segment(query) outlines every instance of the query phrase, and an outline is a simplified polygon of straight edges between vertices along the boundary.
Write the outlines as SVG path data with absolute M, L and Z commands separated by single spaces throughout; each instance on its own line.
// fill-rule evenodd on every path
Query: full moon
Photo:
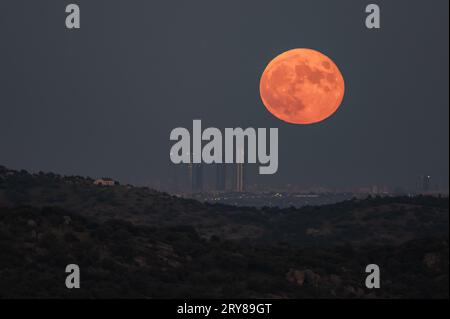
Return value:
M 282 53 L 270 62 L 263 73 L 260 83 L 260 94 L 263 102 L 268 111 L 278 118 L 286 122 L 294 124 L 310 124 L 320 122 L 331 116 L 339 108 L 344 96 L 345 86 L 343 77 L 337 66 L 329 57 L 315 50 L 303 49 L 295 49 Z

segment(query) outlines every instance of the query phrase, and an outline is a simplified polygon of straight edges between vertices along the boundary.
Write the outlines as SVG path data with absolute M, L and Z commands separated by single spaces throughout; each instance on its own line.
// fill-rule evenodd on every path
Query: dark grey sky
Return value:
M 81 6 L 81 30 L 69 31 L 65 29 L 65 6 L 71 1 L 49 0 L 1 0 L 0 7 L 0 164 L 11 167 L 95 176 L 112 176 L 123 181 L 140 182 L 166 178 L 169 161 L 169 133 L 176 126 L 191 127 L 193 119 L 202 119 L 204 126 L 229 127 L 278 127 L 280 138 L 280 164 L 278 175 L 264 178 L 262 182 L 336 186 L 370 184 L 411 185 L 417 175 L 427 173 L 448 186 L 449 164 L 449 91 L 448 0 L 424 1 L 375 1 L 382 9 L 382 30 L 366 30 L 364 23 L 366 1 L 195 0 L 190 1 L 98 0 L 72 0 Z M 268 113 L 260 101 L 258 89 L 260 75 L 269 61 L 284 50 L 304 47 L 318 50 L 333 58 L 346 79 L 346 95 L 339 111 L 327 121 L 311 126 L 286 125 Z

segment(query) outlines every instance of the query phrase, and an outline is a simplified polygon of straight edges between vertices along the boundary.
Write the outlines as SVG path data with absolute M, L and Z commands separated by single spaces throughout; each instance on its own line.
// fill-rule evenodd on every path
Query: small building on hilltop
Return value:
M 102 178 L 94 181 L 94 185 L 103 186 L 111 186 L 118 185 L 119 183 L 110 178 Z

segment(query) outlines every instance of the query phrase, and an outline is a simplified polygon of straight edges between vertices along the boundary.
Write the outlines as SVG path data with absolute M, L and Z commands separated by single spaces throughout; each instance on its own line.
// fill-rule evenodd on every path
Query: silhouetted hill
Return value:
M 204 238 L 215 236 L 225 239 L 248 240 L 259 242 L 275 242 L 280 241 L 303 246 L 346 242 L 354 244 L 375 243 L 399 244 L 415 238 L 420 238 L 432 235 L 448 236 L 448 198 L 422 197 L 369 198 L 365 200 L 352 200 L 326 206 L 281 209 L 275 208 L 264 208 L 238 207 L 216 204 L 203 204 L 194 200 L 180 198 L 145 188 L 120 185 L 108 187 L 94 185 L 94 180 L 77 176 L 65 177 L 49 173 L 30 174 L 25 171 L 18 172 L 0 168 L 0 206 L 29 205 L 35 207 L 60 207 L 100 221 L 111 219 L 122 219 L 138 225 L 147 225 L 155 227 L 168 227 L 182 225 L 192 226 Z
M 175 197 L 148 189 L 119 185 L 109 187 L 95 186 L 92 179 L 13 171 L 0 167 L 0 297 L 72 297 L 207 298 L 302 298 L 306 297 L 373 298 L 449 298 L 448 198 L 424 197 L 368 198 L 364 200 L 353 200 L 326 206 L 283 209 L 240 207 L 204 204 Z M 365 266 L 371 263 L 379 264 L 382 274 L 382 289 L 371 290 L 365 288 Z M 67 290 L 65 286 L 65 266 L 72 263 L 78 264 L 82 272 L 82 289 Z
M 192 227 L 155 228 L 147 226 L 137 226 L 125 221 L 112 220 L 99 223 L 60 209 L 21 207 L 12 209 L 6 208 L 0 209 L 0 297 L 77 297 L 100 298 L 116 297 L 157 298 L 192 298 L 196 297 L 215 298 L 269 298 L 344 297 L 372 298 L 379 297 L 448 297 L 448 238 L 414 240 L 398 246 L 373 244 L 356 248 L 349 246 L 298 249 L 283 245 L 256 246 L 242 242 L 207 240 L 200 237 Z M 382 289 L 371 291 L 364 287 L 365 265 L 376 262 L 382 269 Z M 79 264 L 82 274 L 82 289 L 69 290 L 65 288 L 65 266 L 72 263 Z

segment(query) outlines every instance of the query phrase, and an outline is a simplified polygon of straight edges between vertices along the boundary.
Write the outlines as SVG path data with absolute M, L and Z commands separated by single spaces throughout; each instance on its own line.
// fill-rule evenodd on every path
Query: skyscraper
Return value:
M 191 168 L 191 172 L 190 174 L 191 178 L 192 192 L 199 192 L 203 190 L 203 166 L 200 162 L 200 164 L 190 164 Z
M 245 190 L 245 174 L 244 163 L 237 163 L 236 166 L 235 174 L 236 178 L 235 179 L 236 183 L 235 185 L 236 189 L 234 189 L 238 192 L 244 192 Z
M 417 185 L 418 191 L 427 192 L 431 190 L 431 176 L 427 175 L 421 175 L 423 176 L 419 176 L 418 183 Z
M 216 164 L 216 190 L 219 191 L 225 191 L 226 189 L 226 164 L 220 163 L 222 164 Z
M 190 163 L 188 164 L 187 165 L 187 180 L 186 191 L 188 192 L 192 192 L 193 190 L 193 165 L 194 164 Z
M 235 191 L 238 192 L 244 192 L 245 188 L 245 164 L 244 166 L 245 158 L 245 152 L 243 148 L 237 151 L 236 156 L 235 172 L 234 176 L 235 176 L 234 180 L 235 184 Z

